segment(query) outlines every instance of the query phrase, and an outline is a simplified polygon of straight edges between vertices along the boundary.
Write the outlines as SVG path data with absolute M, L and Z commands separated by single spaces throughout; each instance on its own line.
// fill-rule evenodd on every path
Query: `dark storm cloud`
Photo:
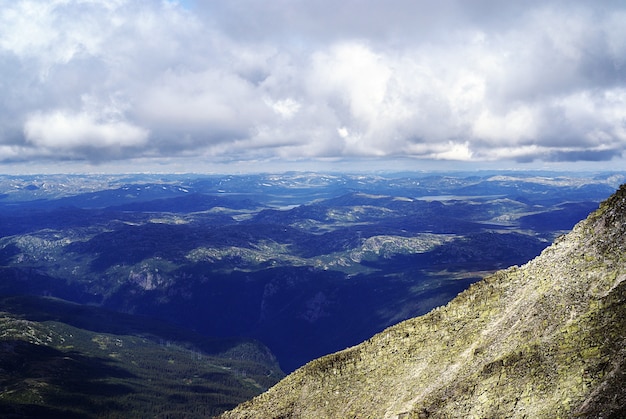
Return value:
M 626 143 L 626 8 L 619 2 L 548 1 L 506 2 L 491 0 L 461 1 L 328 1 L 279 0 L 264 2 L 250 0 L 177 2 L 149 0 L 21 0 L 0 2 L 0 161 L 72 159 L 99 162 L 109 159 L 193 157 L 219 162 L 280 159 L 351 158 L 362 156 L 388 158 L 410 156 L 425 159 L 480 161 L 514 160 L 521 161 L 603 160 L 621 156 Z

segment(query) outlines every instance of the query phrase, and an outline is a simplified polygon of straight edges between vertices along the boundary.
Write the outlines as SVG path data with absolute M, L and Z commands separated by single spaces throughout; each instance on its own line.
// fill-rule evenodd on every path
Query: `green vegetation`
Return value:
M 214 416 L 265 390 L 283 376 L 276 364 L 257 343 L 246 341 L 197 340 L 204 350 L 182 341 L 169 340 L 175 330 L 164 324 L 160 330 L 158 321 L 145 326 L 146 333 L 123 334 L 107 333 L 75 327 L 62 322 L 49 320 L 39 321 L 27 320 L 25 315 L 3 312 L 0 317 L 0 415 L 7 416 L 144 418 L 149 417 L 169 417 L 202 418 Z M 2 306 L 20 312 L 28 312 L 30 317 L 60 317 L 77 314 L 80 309 L 86 318 L 80 319 L 92 329 L 109 328 L 135 330 L 142 319 L 87 309 L 57 300 L 22 298 L 5 298 Z M 41 303 L 39 311 L 33 308 L 35 302 Z M 178 331 L 178 338 L 185 338 L 183 331 Z M 112 320 L 113 326 L 103 323 Z M 167 338 L 157 337 L 156 332 Z

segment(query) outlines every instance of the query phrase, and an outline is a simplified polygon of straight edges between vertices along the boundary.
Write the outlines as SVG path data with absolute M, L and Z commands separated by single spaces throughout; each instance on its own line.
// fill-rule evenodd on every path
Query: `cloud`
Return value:
M 0 0 L 0 161 L 51 159 L 117 160 L 129 158 L 190 157 L 220 162 L 268 159 L 331 159 L 412 157 L 422 159 L 472 161 L 550 161 L 605 160 L 620 157 L 626 147 L 626 7 L 619 2 L 552 1 L 506 2 L 491 0 L 393 1 L 297 2 L 283 0 L 261 3 L 254 1 L 179 2 L 162 0 Z
M 208 137 L 213 137 L 212 133 L 219 133 L 218 137 L 231 136 L 235 140 L 245 135 L 253 122 L 262 120 L 269 112 L 269 108 L 248 81 L 234 74 L 222 71 L 209 70 L 200 72 L 189 72 L 175 73 L 168 71 L 144 88 L 141 96 L 136 99 L 136 111 L 138 118 L 164 130 L 173 130 L 186 133 L 203 133 Z
M 106 120 L 101 120 L 95 116 L 84 112 L 76 113 L 60 110 L 47 113 L 36 113 L 28 117 L 25 123 L 24 134 L 28 143 L 44 149 L 58 150 L 62 153 L 66 150 L 82 149 L 99 150 L 111 150 L 142 146 L 146 143 L 149 134 L 147 130 L 124 121 Z

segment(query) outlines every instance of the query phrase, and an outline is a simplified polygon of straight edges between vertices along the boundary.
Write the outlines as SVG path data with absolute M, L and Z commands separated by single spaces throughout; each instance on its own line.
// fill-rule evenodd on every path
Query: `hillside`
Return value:
M 43 297 L 0 297 L 0 417 L 126 418 L 169 417 L 202 418 L 218 414 L 262 392 L 283 376 L 275 360 L 267 348 L 255 341 L 240 339 L 210 339 L 150 318 L 117 313 L 99 308 Z
M 317 418 L 528 417 L 536 418 L 575 417 L 624 417 L 626 410 L 625 366 L 626 304 L 626 184 L 599 208 L 529 263 L 498 272 L 473 285 L 449 303 L 423 316 L 405 321 L 387 329 L 361 344 L 311 362 L 288 376 L 267 392 L 225 414 L 222 418 L 276 418 L 283 417 Z

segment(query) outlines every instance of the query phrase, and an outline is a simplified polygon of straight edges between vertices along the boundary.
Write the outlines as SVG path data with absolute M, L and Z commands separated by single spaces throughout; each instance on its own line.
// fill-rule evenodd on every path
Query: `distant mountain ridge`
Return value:
M 139 174 L 133 175 L 0 175 L 0 295 L 52 296 L 76 303 L 94 305 L 114 311 L 157 318 L 209 337 L 249 337 L 265 343 L 277 358 L 283 371 L 290 372 L 318 357 L 349 347 L 400 321 L 423 314 L 447 302 L 478 279 L 505 267 L 527 262 L 606 199 L 626 177 L 626 173 L 595 173 L 503 172 L 344 174 L 299 173 L 232 175 Z
M 358 345 L 312 361 L 291 374 L 265 393 L 225 414 L 221 418 L 460 418 L 515 417 L 550 418 L 563 417 L 620 418 L 626 416 L 626 270 L 626 185 L 622 185 L 617 192 L 601 204 L 599 208 L 529 263 L 498 272 L 473 285 L 445 306 L 391 327 Z

